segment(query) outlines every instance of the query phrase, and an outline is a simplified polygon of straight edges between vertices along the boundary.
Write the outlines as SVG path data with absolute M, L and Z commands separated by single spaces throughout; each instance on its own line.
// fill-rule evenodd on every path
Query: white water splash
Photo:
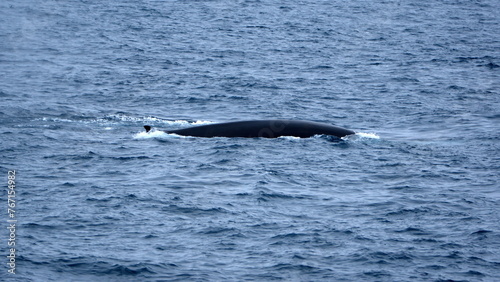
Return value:
M 168 134 L 165 132 L 157 130 L 153 131 L 147 132 L 144 131 L 137 133 L 132 137 L 135 139 L 144 139 L 161 138 L 168 138 L 169 134 Z
M 369 133 L 359 132 L 354 135 L 357 136 L 361 138 L 378 139 L 380 139 L 380 135 L 379 137 L 376 133 Z
M 343 140 L 354 142 L 357 142 L 365 140 L 365 141 L 372 140 L 379 140 L 380 138 L 380 136 L 375 133 L 368 133 L 362 132 L 358 132 L 353 135 L 349 135 L 341 138 Z
M 294 136 L 281 136 L 277 138 L 279 138 L 289 140 L 301 140 L 302 138 Z
M 149 132 L 147 132 L 143 131 L 135 134 L 132 139 L 152 139 L 156 138 L 160 139 L 175 138 L 188 138 L 188 136 L 183 136 L 171 133 L 167 133 L 163 131 L 159 130 L 153 130 Z

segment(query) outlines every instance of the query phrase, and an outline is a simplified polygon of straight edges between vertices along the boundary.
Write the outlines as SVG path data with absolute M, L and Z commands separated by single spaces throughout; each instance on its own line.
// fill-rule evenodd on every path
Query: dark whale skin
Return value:
M 203 137 L 232 137 L 255 138 L 259 137 L 268 138 L 275 138 L 283 136 L 291 136 L 303 138 L 307 138 L 316 135 L 328 135 L 335 136 L 340 138 L 349 135 L 356 134 L 351 130 L 322 123 L 309 121 L 289 120 L 251 120 L 249 121 L 241 121 L 222 123 L 204 125 L 176 130 L 166 130 L 165 133 L 172 133 L 184 136 Z M 150 127 L 145 126 L 146 130 L 149 131 Z

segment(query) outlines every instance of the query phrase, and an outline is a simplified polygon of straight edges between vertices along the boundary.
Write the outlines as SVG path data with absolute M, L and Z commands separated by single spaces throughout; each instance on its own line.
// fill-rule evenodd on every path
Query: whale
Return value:
M 205 138 L 218 137 L 267 138 L 276 138 L 284 136 L 290 136 L 302 138 L 308 138 L 317 135 L 325 135 L 334 136 L 340 138 L 356 133 L 352 130 L 323 123 L 300 120 L 293 120 L 278 119 L 274 120 L 256 120 L 238 121 L 203 125 L 174 130 L 162 130 L 169 134 L 175 134 L 183 136 L 200 137 L 207 137 Z M 146 132 L 149 132 L 153 127 L 145 125 Z

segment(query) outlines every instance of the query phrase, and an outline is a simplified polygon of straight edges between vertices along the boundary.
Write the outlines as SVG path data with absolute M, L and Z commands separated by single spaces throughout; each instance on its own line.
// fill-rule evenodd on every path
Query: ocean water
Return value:
M 396 0 L 378 1 L 268 0 L 158 1 L 148 0 L 98 1 L 94 0 L 28 1 L 4 0 L 0 2 L 0 167 L 2 183 L 1 204 L 0 281 L 487 281 L 500 281 L 500 32 L 500 1 Z M 352 129 L 358 134 L 342 139 L 328 137 L 263 139 L 178 137 L 159 131 L 205 123 L 277 118 L 319 121 Z M 9 274 L 7 174 L 15 169 L 15 197 L 15 274 Z M 156 129 L 146 134 L 142 126 L 148 124 Z

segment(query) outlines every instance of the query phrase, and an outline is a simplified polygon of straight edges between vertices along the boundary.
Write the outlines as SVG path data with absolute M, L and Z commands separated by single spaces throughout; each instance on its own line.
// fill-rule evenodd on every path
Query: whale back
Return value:
M 343 137 L 349 135 L 354 134 L 354 131 L 343 128 L 321 123 L 308 121 L 282 120 L 254 120 L 250 121 L 242 121 L 203 125 L 182 129 L 165 131 L 168 133 L 174 133 L 180 135 L 198 137 L 241 137 L 252 138 L 257 137 L 270 138 L 274 138 L 282 136 L 292 136 L 304 138 L 311 137 L 315 135 L 330 135 L 338 137 Z

